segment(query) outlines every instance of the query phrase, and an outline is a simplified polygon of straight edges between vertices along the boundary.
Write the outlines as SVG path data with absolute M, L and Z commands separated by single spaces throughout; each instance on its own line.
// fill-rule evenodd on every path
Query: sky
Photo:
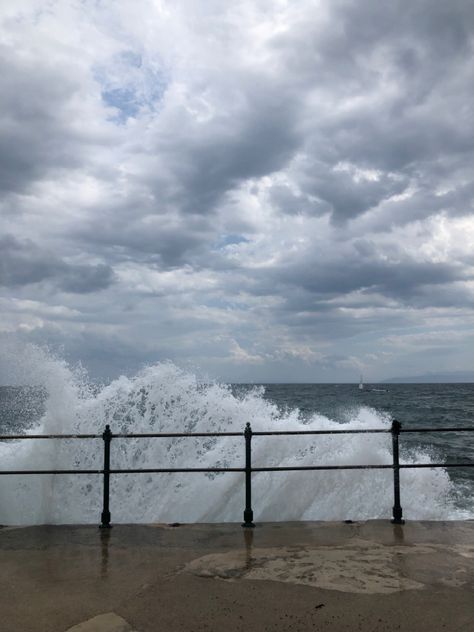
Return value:
M 474 111 L 474 4 L 467 0 L 354 0 L 161 1 L 157 0 L 4 0 L 0 12 L 0 345 L 43 345 L 86 368 L 93 378 L 109 378 L 164 359 L 219 380 L 251 382 L 320 382 L 377 381 L 391 376 L 474 370 Z

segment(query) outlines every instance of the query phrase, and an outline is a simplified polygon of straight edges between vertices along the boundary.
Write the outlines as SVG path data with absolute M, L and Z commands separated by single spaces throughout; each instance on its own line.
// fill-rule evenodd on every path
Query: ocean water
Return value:
M 25 358 L 18 358 L 26 387 L 0 387 L 0 434 L 73 433 L 100 433 L 108 422 L 114 432 L 182 432 L 241 431 L 249 420 L 254 430 L 389 428 L 394 417 L 405 427 L 473 427 L 474 384 L 368 384 L 362 392 L 353 384 L 297 384 L 229 385 L 206 382 L 168 362 L 148 367 L 133 377 L 122 377 L 104 386 L 91 385 L 83 371 L 72 370 L 65 362 L 33 347 Z M 392 471 L 367 471 L 297 472 L 258 473 L 253 475 L 253 505 L 255 520 L 329 520 L 390 518 L 393 501 Z M 241 521 L 244 504 L 244 478 L 242 473 L 174 474 L 132 474 L 111 476 L 111 504 L 112 522 L 186 522 Z M 0 524 L 66 523 L 98 523 L 101 510 L 102 481 L 100 475 L 0 476 Z M 253 466 L 304 465 L 390 464 L 392 460 L 390 434 L 362 435 L 253 437 Z M 244 438 L 116 439 L 112 440 L 112 467 L 240 467 L 244 465 Z M 474 519 L 474 468 L 449 469 L 401 470 L 401 498 L 405 519 Z M 37 440 L 0 442 L 0 469 L 85 469 L 102 467 L 102 439 L 85 440 Z M 474 433 L 401 434 L 401 462 L 474 462 Z

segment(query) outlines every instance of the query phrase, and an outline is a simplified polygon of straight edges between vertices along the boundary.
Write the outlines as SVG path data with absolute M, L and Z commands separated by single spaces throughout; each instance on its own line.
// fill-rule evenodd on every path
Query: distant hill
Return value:
M 407 376 L 390 378 L 382 381 L 382 383 L 451 383 L 474 382 L 474 371 L 453 371 L 455 372 L 437 373 L 430 373 L 414 376 Z

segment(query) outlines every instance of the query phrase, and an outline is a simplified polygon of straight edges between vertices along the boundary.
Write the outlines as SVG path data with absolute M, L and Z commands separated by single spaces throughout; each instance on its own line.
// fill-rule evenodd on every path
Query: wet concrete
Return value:
M 187 525 L 173 527 L 165 525 L 119 525 L 108 531 L 89 526 L 49 526 L 0 529 L 0 629 L 4 632 L 168 632 L 240 630 L 283 631 L 329 630 L 474 632 L 474 522 L 411 522 L 399 527 L 387 521 L 370 521 L 363 523 L 268 523 L 248 531 L 235 524 Z

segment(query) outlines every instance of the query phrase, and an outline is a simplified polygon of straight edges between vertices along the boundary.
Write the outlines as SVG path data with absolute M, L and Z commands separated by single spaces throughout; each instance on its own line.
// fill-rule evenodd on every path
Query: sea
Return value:
M 400 435 L 401 463 L 474 463 L 474 433 L 434 432 L 438 428 L 474 427 L 474 384 L 365 384 L 362 391 L 354 384 L 225 384 L 203 378 L 167 362 L 146 367 L 135 376 L 123 376 L 104 384 L 91 383 L 84 371 L 71 368 L 63 361 L 39 352 L 23 374 L 29 385 L 0 387 L 0 434 L 101 433 L 107 423 L 114 433 L 243 431 L 248 421 L 254 430 L 389 429 L 393 418 L 401 422 L 403 428 L 427 428 L 429 433 Z M 253 473 L 253 506 L 255 521 L 390 519 L 393 505 L 393 474 L 391 470 L 340 470 L 336 471 L 270 472 Z M 240 522 L 244 507 L 244 475 L 235 473 L 112 474 L 110 507 L 113 522 Z M 98 523 L 102 506 L 102 482 L 100 474 L 57 475 L 0 475 L 0 524 Z M 255 436 L 252 441 L 253 466 L 391 464 L 392 458 L 390 433 L 341 435 Z M 243 467 L 245 454 L 243 437 L 112 439 L 111 454 L 112 468 L 148 468 Z M 401 502 L 405 519 L 432 520 L 474 519 L 474 467 L 441 468 L 401 470 Z M 1 470 L 50 469 L 98 469 L 102 468 L 103 440 L 6 440 L 0 440 Z

